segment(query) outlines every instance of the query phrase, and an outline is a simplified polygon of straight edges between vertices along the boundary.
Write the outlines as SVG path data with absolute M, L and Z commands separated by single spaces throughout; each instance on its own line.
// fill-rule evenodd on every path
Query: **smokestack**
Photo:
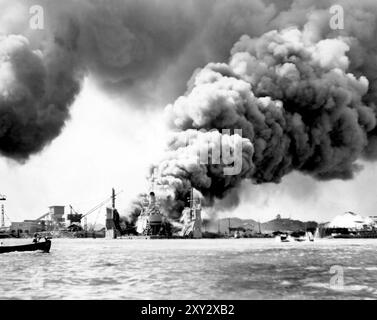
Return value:
M 190 196 L 189 200 L 190 204 L 190 220 L 194 219 L 193 218 L 195 207 L 194 204 L 194 192 L 192 187 L 190 191 Z

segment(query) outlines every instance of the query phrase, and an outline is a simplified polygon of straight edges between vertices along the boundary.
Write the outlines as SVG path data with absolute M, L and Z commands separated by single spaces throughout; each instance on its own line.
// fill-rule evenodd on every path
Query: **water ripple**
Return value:
M 344 299 L 377 299 L 377 294 L 377 240 L 322 240 L 312 243 L 278 243 L 271 239 L 203 240 L 136 240 L 72 239 L 54 239 L 51 254 L 44 254 L 35 252 L 1 254 L 0 259 L 0 299 Z M 330 273 L 331 266 L 343 267 L 344 287 L 332 287 L 330 280 L 334 275 Z M 19 243 L 23 240 L 10 240 L 9 243 Z

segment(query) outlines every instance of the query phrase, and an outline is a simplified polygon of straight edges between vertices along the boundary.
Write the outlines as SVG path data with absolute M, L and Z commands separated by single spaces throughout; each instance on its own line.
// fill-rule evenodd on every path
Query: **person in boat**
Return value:
M 39 242 L 41 237 L 40 237 L 38 233 L 36 233 L 35 232 L 34 237 L 32 242 L 34 243 L 38 243 Z

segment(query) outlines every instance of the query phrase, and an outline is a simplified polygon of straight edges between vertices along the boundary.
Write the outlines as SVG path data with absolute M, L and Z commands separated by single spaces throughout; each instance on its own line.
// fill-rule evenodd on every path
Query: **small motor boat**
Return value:
M 42 251 L 46 253 L 49 253 L 51 246 L 51 240 L 46 239 L 46 241 L 29 244 L 25 245 L 11 246 L 0 246 L 0 254 L 3 253 L 16 252 L 37 251 Z
M 281 234 L 280 237 L 280 241 L 283 242 L 290 242 L 290 239 L 288 238 L 288 234 Z
M 235 239 L 237 239 L 241 238 L 241 236 L 239 232 L 240 231 L 235 231 L 234 236 Z

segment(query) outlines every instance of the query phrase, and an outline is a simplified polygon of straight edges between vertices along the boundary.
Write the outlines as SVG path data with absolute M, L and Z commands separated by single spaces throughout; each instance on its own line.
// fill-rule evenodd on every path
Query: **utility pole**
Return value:
M 4 214 L 5 216 L 4 209 L 4 204 L 1 204 L 1 223 L 0 227 L 3 228 L 5 227 L 5 219 Z
M 1 222 L 0 227 L 3 228 L 5 227 L 5 212 L 4 205 L 2 202 L 1 207 Z M 4 201 L 6 200 L 6 196 L 0 194 L 0 201 Z

